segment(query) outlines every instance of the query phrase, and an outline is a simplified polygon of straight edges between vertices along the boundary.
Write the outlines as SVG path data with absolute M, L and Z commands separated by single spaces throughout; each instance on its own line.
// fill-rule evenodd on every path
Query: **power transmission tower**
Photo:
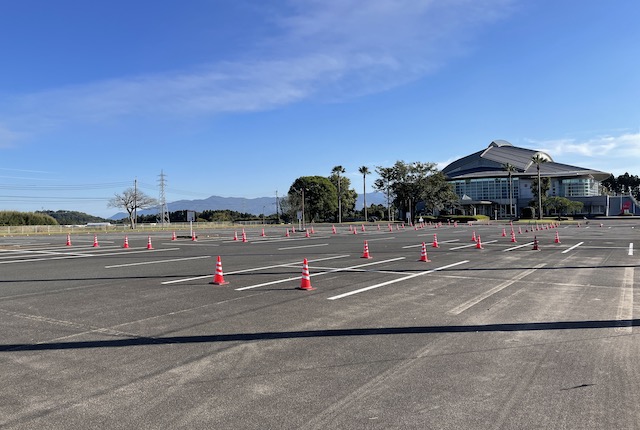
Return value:
M 159 176 L 159 181 L 160 197 L 159 197 L 161 209 L 161 217 L 160 221 L 162 225 L 170 223 L 169 214 L 167 206 L 166 199 L 165 190 L 166 178 L 162 170 Z

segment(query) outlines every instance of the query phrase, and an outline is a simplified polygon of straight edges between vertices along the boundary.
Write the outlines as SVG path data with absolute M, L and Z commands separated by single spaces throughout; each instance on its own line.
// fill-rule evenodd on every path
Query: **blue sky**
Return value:
M 120 211 L 106 206 L 109 198 L 135 183 L 148 195 L 158 198 L 160 173 L 165 173 L 167 200 L 200 199 L 213 195 L 254 198 L 285 194 L 297 176 L 329 175 L 334 166 L 343 164 L 357 193 L 364 187 L 358 167 L 390 166 L 398 160 L 436 162 L 442 168 L 453 160 L 485 148 L 492 140 L 504 139 L 517 146 L 546 151 L 558 162 L 619 174 L 640 174 L 640 25 L 640 1 L 526 0 L 218 0 L 162 1 L 0 0 L 0 84 L 0 210 L 76 210 L 106 217 Z

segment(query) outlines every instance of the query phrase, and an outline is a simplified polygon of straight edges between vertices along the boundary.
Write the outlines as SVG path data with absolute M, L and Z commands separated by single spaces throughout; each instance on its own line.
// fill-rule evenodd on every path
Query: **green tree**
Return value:
M 535 208 L 539 213 L 543 213 L 539 206 L 541 203 L 543 210 L 545 207 L 545 202 L 547 198 L 546 194 L 550 188 L 550 178 L 546 177 L 542 177 L 540 183 L 538 182 L 538 178 L 534 178 L 532 182 L 531 189 L 534 199 L 529 202 L 529 206 Z
M 548 197 L 545 202 L 545 207 L 554 211 L 557 212 L 558 218 L 560 220 L 563 214 L 574 213 L 581 210 L 584 205 L 582 202 L 577 201 L 573 201 L 567 198 L 563 197 L 558 197 L 554 196 L 552 197 Z
M 291 186 L 288 193 L 288 199 L 293 210 L 303 210 L 303 219 L 311 221 L 323 221 L 331 219 L 334 215 L 337 208 L 338 201 L 336 188 L 328 178 L 320 176 L 306 176 L 297 178 Z
M 447 181 L 445 176 L 442 172 L 438 171 L 430 175 L 425 182 L 425 186 L 422 192 L 422 199 L 425 203 L 425 208 L 431 208 L 431 212 L 434 216 L 436 211 L 440 211 L 447 207 L 452 207 L 457 205 L 459 199 L 454 190 L 454 185 L 448 182 Z
M 371 173 L 370 172 L 369 168 L 366 166 L 361 166 L 358 170 L 363 176 L 363 206 L 364 220 L 367 221 L 368 219 L 367 213 L 366 196 L 366 176 Z
M 379 177 L 379 178 L 375 180 L 373 186 L 376 191 L 379 191 L 384 193 L 386 197 L 387 205 L 387 219 L 391 222 L 391 206 L 392 202 L 395 198 L 395 194 L 392 195 L 392 189 L 391 185 L 393 178 L 393 168 L 380 166 L 376 166 L 375 170 Z
M 351 182 L 349 178 L 341 176 L 340 176 L 338 172 L 334 173 L 328 178 L 336 189 L 340 188 L 340 192 L 341 198 L 338 202 L 338 215 L 335 219 L 340 223 L 345 214 L 352 216 L 355 209 L 357 194 L 351 187 Z

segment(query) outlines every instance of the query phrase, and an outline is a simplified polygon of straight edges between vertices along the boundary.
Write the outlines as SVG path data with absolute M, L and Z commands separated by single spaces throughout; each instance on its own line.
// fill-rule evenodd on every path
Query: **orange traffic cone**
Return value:
M 507 229 L 503 228 L 502 235 L 502 237 L 506 237 L 506 230 Z
M 513 230 L 511 233 L 511 242 L 513 243 L 517 243 L 516 236 L 515 237 L 515 233 Z
M 216 268 L 214 278 L 211 284 L 218 285 L 224 285 L 230 283 L 226 281 L 225 281 L 223 276 L 222 265 L 220 256 L 217 257 Z
M 433 240 L 432 247 L 437 248 L 439 248 L 438 239 L 437 241 L 437 236 L 438 235 L 434 234 L 434 238 Z
M 236 241 L 238 240 L 237 231 L 234 232 L 234 236 L 233 240 Z
M 389 222 L 388 227 L 389 232 L 392 232 L 393 230 L 393 228 Z
M 315 227 L 311 226 L 311 231 L 310 232 L 311 234 L 315 234 L 314 228 Z
M 261 237 L 266 237 L 265 231 L 264 228 L 262 230 Z
M 310 233 L 309 229 L 306 229 L 305 233 L 305 237 L 308 238 L 310 237 Z
M 422 242 L 421 256 L 420 257 L 419 261 L 426 262 L 430 262 L 430 261 L 427 256 L 427 253 L 426 246 L 425 242 Z
M 520 226 L 519 225 L 518 234 L 522 234 L 522 230 Z
M 380 231 L 381 227 L 380 229 L 380 224 L 377 225 L 377 230 Z
M 366 231 L 365 228 L 364 224 L 362 224 L 361 229 L 362 232 L 365 232 Z
M 147 249 L 153 249 L 151 241 L 151 237 L 149 235 L 148 238 Z
M 130 247 L 129 245 L 128 238 L 129 237 L 125 236 L 124 241 L 123 248 L 128 248 Z
M 364 244 L 364 250 L 363 254 L 361 258 L 371 259 L 372 258 L 369 253 L 369 250 L 367 241 L 365 239 Z
M 93 248 L 94 247 L 99 247 L 97 236 L 97 235 L 94 234 Z
M 353 234 L 356 235 L 357 235 L 357 230 L 354 226 L 353 230 Z
M 538 241 L 536 236 L 534 236 L 534 241 L 532 250 L 539 250 Z
M 336 225 L 332 225 L 332 234 L 337 234 L 337 232 L 335 226 Z
M 473 242 L 477 242 L 476 234 L 474 230 L 472 236 L 471 241 Z
M 173 241 L 177 240 L 177 237 L 175 231 L 173 231 L 171 240 Z
M 244 229 L 242 229 L 242 242 L 247 242 L 247 239 L 246 234 Z
M 195 231 L 192 231 L 192 236 L 191 240 L 193 241 L 197 241 L 197 237 Z
M 287 227 L 285 237 L 290 237 L 289 229 Z
M 477 236 L 476 249 L 483 249 L 481 241 L 481 239 L 480 235 Z
M 554 243 L 561 243 L 560 240 L 558 231 L 556 231 L 555 234 L 555 238 Z
M 70 234 L 67 235 L 66 246 L 72 246 L 70 235 Z
M 304 257 L 303 264 L 303 268 L 302 272 L 301 283 L 298 289 L 305 290 L 313 290 L 316 289 L 312 287 L 310 281 L 310 277 L 308 265 L 308 260 Z

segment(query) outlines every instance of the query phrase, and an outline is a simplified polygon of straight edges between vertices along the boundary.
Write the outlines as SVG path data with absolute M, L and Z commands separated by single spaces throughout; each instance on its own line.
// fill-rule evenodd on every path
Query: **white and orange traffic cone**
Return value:
M 428 259 L 427 253 L 426 246 L 425 242 L 422 242 L 421 256 L 420 257 L 419 261 L 424 262 L 429 262 L 432 261 Z
M 219 256 L 218 255 L 217 259 L 215 272 L 213 282 L 212 280 L 211 284 L 216 285 L 225 285 L 229 283 L 230 282 L 225 281 L 224 278 L 222 268 L 221 257 Z
M 532 250 L 539 250 L 539 244 L 536 236 L 534 236 L 534 241 Z
M 554 243 L 561 243 L 559 236 L 558 230 L 557 232 L 556 230 L 555 235 Z
M 93 247 L 99 247 L 99 245 L 97 235 L 94 234 Z
M 72 246 L 70 235 L 71 234 L 67 234 L 66 246 Z
M 266 237 L 265 231 L 263 227 L 262 230 L 261 237 Z
M 506 237 L 506 230 L 507 229 L 503 228 L 502 233 L 502 237 Z
M 365 229 L 365 225 L 363 224 L 362 223 L 361 230 L 363 232 L 367 231 Z
M 361 258 L 371 259 L 372 258 L 369 253 L 369 250 L 367 241 L 365 239 L 364 244 L 364 250 L 363 254 Z
M 315 234 L 314 228 L 315 227 L 311 226 L 311 231 L 310 232 L 311 234 Z
M 128 240 L 128 236 L 125 235 L 124 241 L 123 248 L 130 248 Z
M 285 237 L 290 237 L 290 233 L 288 228 L 287 227 Z
M 242 242 L 247 242 L 247 237 L 244 229 L 242 229 Z
M 332 234 L 337 234 L 336 228 L 335 225 L 332 225 Z
M 474 230 L 472 236 L 471 241 L 473 242 L 477 242 L 476 234 Z
M 308 238 L 310 237 L 310 233 L 309 229 L 306 229 L 305 232 L 305 237 Z
M 193 241 L 197 241 L 197 236 L 195 232 L 196 231 L 192 231 L 192 236 L 191 240 Z
M 151 242 L 151 238 L 152 237 L 148 236 L 148 241 L 146 249 L 153 249 L 153 247 Z
M 173 231 L 171 240 L 173 241 L 177 240 L 177 237 L 175 231 Z
M 237 230 L 236 232 L 235 230 L 233 240 L 236 241 L 238 240 Z
M 511 233 L 511 243 L 517 243 L 516 236 L 515 237 L 515 233 L 513 230 Z
M 481 241 L 481 239 L 480 235 L 477 235 L 476 249 L 483 249 Z
M 303 268 L 302 272 L 301 283 L 298 289 L 305 290 L 312 290 L 316 289 L 311 286 L 309 269 L 308 266 L 308 262 L 307 258 L 304 258 L 303 263 Z
M 439 244 L 437 238 L 437 234 L 434 234 L 434 238 L 433 240 L 432 247 L 437 248 L 439 248 Z

